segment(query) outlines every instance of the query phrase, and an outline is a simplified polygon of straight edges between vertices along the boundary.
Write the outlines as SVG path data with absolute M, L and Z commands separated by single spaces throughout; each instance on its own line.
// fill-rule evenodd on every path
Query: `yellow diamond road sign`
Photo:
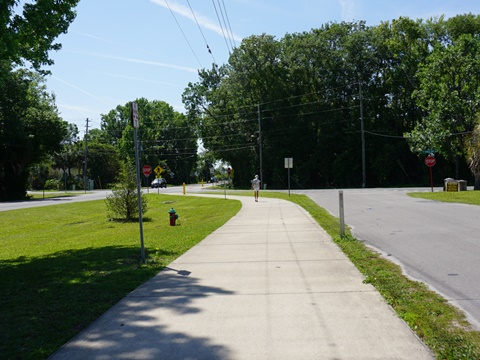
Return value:
M 154 171 L 156 174 L 158 178 L 161 174 L 162 172 L 163 174 L 164 170 L 159 164 L 154 170 Z

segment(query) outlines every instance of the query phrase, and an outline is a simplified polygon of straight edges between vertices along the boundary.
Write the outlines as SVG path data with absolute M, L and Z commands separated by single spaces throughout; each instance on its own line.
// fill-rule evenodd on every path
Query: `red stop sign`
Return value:
M 152 170 L 151 166 L 147 165 L 145 165 L 142 169 L 142 171 L 145 176 L 149 176 L 151 174 Z
M 436 160 L 434 156 L 430 155 L 425 158 L 425 163 L 428 167 L 432 167 L 436 164 Z

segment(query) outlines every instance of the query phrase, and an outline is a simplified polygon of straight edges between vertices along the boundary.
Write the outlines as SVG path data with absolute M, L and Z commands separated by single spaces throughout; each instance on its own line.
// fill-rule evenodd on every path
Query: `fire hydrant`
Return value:
M 176 212 L 172 207 L 169 211 L 170 217 L 170 226 L 174 226 L 176 225 L 176 221 L 178 218 L 178 214 L 176 214 Z

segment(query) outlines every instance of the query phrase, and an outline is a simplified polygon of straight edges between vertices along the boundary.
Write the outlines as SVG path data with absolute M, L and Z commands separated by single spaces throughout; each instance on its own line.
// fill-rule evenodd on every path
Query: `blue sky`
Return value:
M 213 61 L 220 65 L 226 62 L 232 46 L 238 46 L 243 38 L 264 33 L 281 38 L 287 33 L 304 32 L 330 22 L 366 20 L 367 25 L 374 25 L 403 16 L 425 19 L 443 14 L 447 17 L 470 12 L 480 14 L 480 0 L 402 0 L 247 0 L 81 0 L 77 8 L 77 17 L 70 27 L 68 33 L 58 38 L 63 49 L 50 55 L 56 64 L 48 68 L 53 74 L 47 78 L 47 89 L 55 94 L 57 105 L 64 120 L 77 125 L 82 136 L 88 117 L 91 128 L 100 128 L 101 114 L 106 114 L 117 106 L 142 97 L 152 100 L 163 100 L 180 112 L 184 111 L 181 95 L 188 82 L 198 82 L 197 69 L 204 67 L 210 68 Z M 228 27 L 220 26 L 217 13 L 221 20 L 226 19 Z M 206 42 L 213 53 L 208 52 Z

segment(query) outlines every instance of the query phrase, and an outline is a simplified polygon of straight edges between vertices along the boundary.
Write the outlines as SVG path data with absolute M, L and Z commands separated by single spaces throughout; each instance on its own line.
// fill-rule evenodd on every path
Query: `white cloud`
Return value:
M 222 30 L 222 29 L 217 23 L 202 15 L 195 11 L 193 15 L 189 7 L 179 4 L 177 4 L 170 0 L 168 3 L 164 0 L 149 0 L 153 3 L 163 7 L 170 10 L 175 13 L 189 19 L 193 22 L 198 22 L 199 26 L 206 29 L 210 30 L 225 38 L 225 37 L 229 38 L 228 34 L 231 32 L 226 33 L 226 30 Z M 232 35 L 233 39 L 237 42 L 241 42 L 243 38 L 233 33 Z
M 182 66 L 171 64 L 154 61 L 139 59 L 123 57 L 105 54 L 73 50 L 68 52 L 70 52 L 85 55 L 115 60 L 133 63 L 138 63 L 148 65 L 163 67 L 170 68 L 187 72 L 193 73 L 197 73 L 198 70 L 195 68 Z
M 142 78 L 133 76 L 128 76 L 119 74 L 109 73 L 101 73 L 103 74 L 111 77 L 120 78 L 124 79 L 137 81 L 151 83 L 163 85 L 166 85 L 172 87 L 178 88 L 182 88 L 183 87 L 178 84 L 171 83 L 160 81 L 153 79 Z
M 339 4 L 341 8 L 341 18 L 345 21 L 351 21 L 355 19 L 358 16 L 357 7 L 355 0 L 339 0 Z
M 83 93 L 88 96 L 93 98 L 105 104 L 107 104 L 107 103 L 103 101 L 104 100 L 87 91 L 79 87 L 64 80 L 52 75 L 52 78 L 78 91 Z

